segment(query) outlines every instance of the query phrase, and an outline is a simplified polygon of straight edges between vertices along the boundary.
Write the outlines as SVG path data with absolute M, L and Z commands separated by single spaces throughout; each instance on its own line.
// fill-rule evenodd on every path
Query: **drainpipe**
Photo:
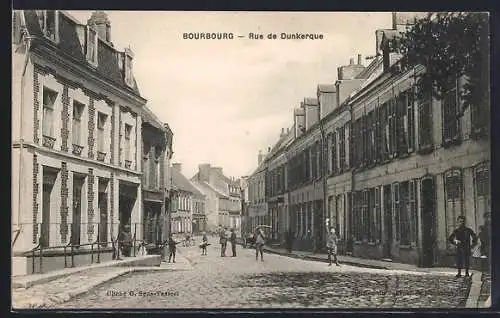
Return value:
M 21 102 L 20 109 L 19 138 L 19 156 L 18 179 L 18 206 L 17 229 L 20 233 L 22 229 L 21 214 L 22 208 L 21 210 L 22 198 L 21 200 L 22 192 L 23 168 L 23 153 L 24 147 L 23 128 L 24 98 L 24 94 L 26 79 L 26 73 L 27 67 L 29 60 L 29 54 L 31 46 L 31 42 L 35 37 L 25 35 L 24 37 L 25 45 L 25 59 L 21 79 L 21 90 L 20 94 Z

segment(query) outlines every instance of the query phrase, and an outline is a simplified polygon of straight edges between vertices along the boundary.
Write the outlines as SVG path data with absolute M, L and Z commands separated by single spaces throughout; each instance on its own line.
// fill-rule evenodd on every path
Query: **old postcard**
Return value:
M 12 12 L 12 309 L 242 308 L 270 308 L 481 308 L 491 306 L 490 243 L 490 166 L 489 25 L 487 13 L 369 12 L 224 12 L 16 10 Z

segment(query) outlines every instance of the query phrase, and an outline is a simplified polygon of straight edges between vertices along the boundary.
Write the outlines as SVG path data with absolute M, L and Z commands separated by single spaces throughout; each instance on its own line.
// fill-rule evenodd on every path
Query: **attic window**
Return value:
M 59 42 L 59 18 L 58 20 L 59 10 L 40 10 L 36 13 L 38 13 L 38 17 L 40 26 L 45 37 L 55 42 Z
M 124 61 L 124 67 L 125 81 L 128 86 L 133 86 L 132 71 L 132 56 L 126 53 L 125 52 Z
M 87 27 L 87 40 L 86 55 L 88 62 L 95 66 L 97 66 L 98 62 L 98 56 L 97 52 L 98 44 L 97 31 L 92 28 L 88 26 Z

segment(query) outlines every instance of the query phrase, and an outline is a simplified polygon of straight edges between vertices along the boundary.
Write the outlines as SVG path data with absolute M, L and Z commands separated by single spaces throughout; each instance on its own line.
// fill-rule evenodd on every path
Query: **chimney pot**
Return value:
M 271 147 L 268 147 L 268 153 L 271 151 Z
M 350 58 L 350 65 L 354 65 L 354 59 L 352 58 Z
M 358 65 L 362 65 L 362 55 L 360 54 L 358 54 Z
M 91 16 L 87 21 L 88 25 L 95 25 L 99 38 L 109 43 L 111 42 L 111 26 L 110 21 L 107 14 L 103 11 L 94 11 Z

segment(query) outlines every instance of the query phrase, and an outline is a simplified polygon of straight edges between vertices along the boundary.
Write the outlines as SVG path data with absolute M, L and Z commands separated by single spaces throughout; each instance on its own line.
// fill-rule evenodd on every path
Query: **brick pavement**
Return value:
M 445 308 L 464 306 L 470 281 L 466 279 L 457 279 L 451 274 L 440 274 L 398 270 L 387 270 L 357 267 L 348 265 L 330 267 L 321 262 L 291 258 L 279 255 L 265 254 L 263 262 L 255 260 L 255 251 L 238 248 L 238 256 L 221 258 L 219 247 L 215 245 L 209 247 L 207 256 L 203 256 L 197 247 L 181 247 L 178 252 L 188 259 L 193 269 L 188 271 L 129 273 L 99 287 L 85 295 L 53 308 L 251 308 L 286 308 L 308 307 L 339 308 L 365 308 L 369 307 L 390 308 L 424 307 Z

